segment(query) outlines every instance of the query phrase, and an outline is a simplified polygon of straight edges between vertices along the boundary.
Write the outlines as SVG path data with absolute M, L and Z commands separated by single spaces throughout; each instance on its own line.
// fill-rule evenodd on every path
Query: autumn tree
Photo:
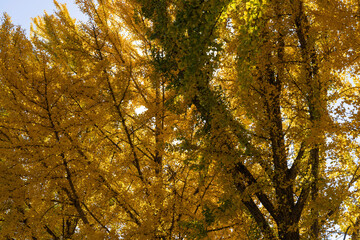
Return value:
M 79 22 L 70 17 L 65 5 L 54 2 L 58 11 L 36 18 L 30 39 L 20 27 L 13 26 L 9 16 L 4 15 L 0 33 L 0 145 L 1 191 L 0 236 L 5 239 L 252 239 L 320 239 L 332 234 L 329 230 L 336 226 L 355 240 L 359 235 L 358 179 L 360 175 L 358 157 L 359 102 L 357 78 L 359 6 L 357 2 L 343 1 L 272 0 L 268 1 L 206 0 L 135 0 L 121 1 L 99 0 L 77 0 L 78 6 L 88 18 L 88 22 Z
M 197 171 L 182 164 L 185 158 L 173 143 L 177 136 L 172 133 L 177 125 L 184 125 L 184 114 L 179 116 L 165 108 L 165 101 L 174 93 L 165 91 L 163 80 L 150 64 L 150 45 L 140 23 L 133 27 L 129 21 L 127 28 L 122 25 L 131 18 L 135 10 L 126 5 L 112 5 L 87 1 L 79 4 L 90 21 L 78 24 L 69 16 L 65 7 L 56 3 L 58 10 L 56 15 L 46 15 L 35 20 L 36 29 L 28 41 L 22 30 L 13 26 L 8 16 L 4 17 L 1 35 L 1 72 L 2 96 L 1 147 L 4 154 L 2 158 L 2 210 L 1 237 L 23 239 L 30 237 L 34 239 L 82 239 L 87 236 L 97 239 L 111 238 L 144 239 L 170 239 L 176 236 L 181 237 L 192 233 L 186 230 L 186 226 L 196 224 L 195 219 L 202 215 L 202 202 L 214 195 L 217 188 L 209 189 L 215 174 L 204 176 L 200 185 Z M 191 136 L 193 126 L 181 129 Z M 136 113 L 139 106 L 148 110 L 143 113 Z
M 170 9 L 175 9 L 173 20 L 160 5 L 157 9 L 155 1 L 150 4 L 146 1 L 143 12 L 154 22 L 153 35 L 160 43 L 158 47 L 167 53 L 163 58 L 167 65 L 163 71 L 171 75 L 170 82 L 188 105 L 194 105 L 201 116 L 203 134 L 207 136 L 207 144 L 203 144 L 208 162 L 216 161 L 216 165 L 231 177 L 230 182 L 242 198 L 243 206 L 256 222 L 264 237 L 268 239 L 298 239 L 302 237 L 316 239 L 329 234 L 327 230 L 345 214 L 349 214 L 345 201 L 356 197 L 351 189 L 355 186 L 359 176 L 357 158 L 356 127 L 351 127 L 356 121 L 352 111 L 356 104 L 349 99 L 356 99 L 349 77 L 350 72 L 356 73 L 356 34 L 358 14 L 357 3 L 332 1 L 331 4 L 313 1 L 271 1 L 267 2 L 201 1 L 168 2 Z M 344 110 L 346 105 L 351 106 L 349 111 Z M 354 220 L 354 234 L 357 225 Z M 337 24 L 332 23 L 335 17 Z

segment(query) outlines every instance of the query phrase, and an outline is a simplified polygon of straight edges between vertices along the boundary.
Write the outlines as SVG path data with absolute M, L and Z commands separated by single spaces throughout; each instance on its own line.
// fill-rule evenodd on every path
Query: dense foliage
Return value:
M 29 38 L 20 27 L 12 25 L 9 15 L 3 15 L 0 33 L 0 239 L 7 239 L 226 239 L 277 239 L 281 240 L 324 239 L 336 233 L 343 238 L 359 239 L 360 233 L 359 180 L 360 176 L 359 147 L 360 109 L 358 66 L 360 47 L 360 4 L 353 0 L 76 0 L 78 5 L 89 21 L 79 22 L 69 16 L 66 6 L 56 2 L 57 13 L 36 18 Z

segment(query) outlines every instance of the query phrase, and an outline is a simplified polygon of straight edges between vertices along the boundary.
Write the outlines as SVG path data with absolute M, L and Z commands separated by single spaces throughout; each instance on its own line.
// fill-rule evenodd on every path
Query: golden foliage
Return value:
M 318 239 L 331 235 L 330 229 L 335 226 L 354 239 L 359 236 L 360 216 L 358 199 L 359 175 L 359 124 L 358 63 L 359 5 L 354 1 L 273 0 L 269 1 L 130 0 L 124 1 L 92 0 L 77 0 L 78 6 L 88 18 L 88 22 L 78 22 L 70 16 L 65 6 L 55 1 L 56 13 L 35 18 L 30 39 L 20 27 L 13 26 L 9 16 L 4 15 L 0 31 L 0 199 L 0 239 L 279 239 L 283 240 Z

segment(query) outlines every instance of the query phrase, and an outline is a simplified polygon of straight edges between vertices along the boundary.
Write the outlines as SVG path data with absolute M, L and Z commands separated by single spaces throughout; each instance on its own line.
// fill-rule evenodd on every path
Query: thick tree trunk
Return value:
M 289 231 L 289 230 L 283 233 L 279 233 L 282 235 L 279 236 L 280 240 L 298 240 L 300 239 L 300 235 L 298 231 L 292 232 L 294 231 Z
M 286 210 L 288 209 L 280 210 L 282 209 L 278 210 L 281 212 L 278 217 L 277 222 L 279 239 L 282 240 L 298 240 L 300 239 L 300 235 L 298 225 L 298 219 L 297 217 L 296 219 L 294 214 L 292 214 L 292 209 Z

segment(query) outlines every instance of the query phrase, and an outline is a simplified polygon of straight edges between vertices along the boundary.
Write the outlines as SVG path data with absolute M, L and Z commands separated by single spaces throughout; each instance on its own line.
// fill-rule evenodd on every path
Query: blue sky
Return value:
M 49 14 L 54 12 L 55 6 L 52 0 L 0 0 L 0 13 L 7 12 L 10 16 L 12 20 L 15 25 L 21 25 L 26 31 L 28 34 L 30 28 L 31 18 L 44 14 L 44 10 Z M 77 7 L 74 2 L 76 0 L 58 0 L 59 3 L 66 3 L 66 4 L 71 16 L 77 19 L 86 19 L 82 15 L 80 11 Z

